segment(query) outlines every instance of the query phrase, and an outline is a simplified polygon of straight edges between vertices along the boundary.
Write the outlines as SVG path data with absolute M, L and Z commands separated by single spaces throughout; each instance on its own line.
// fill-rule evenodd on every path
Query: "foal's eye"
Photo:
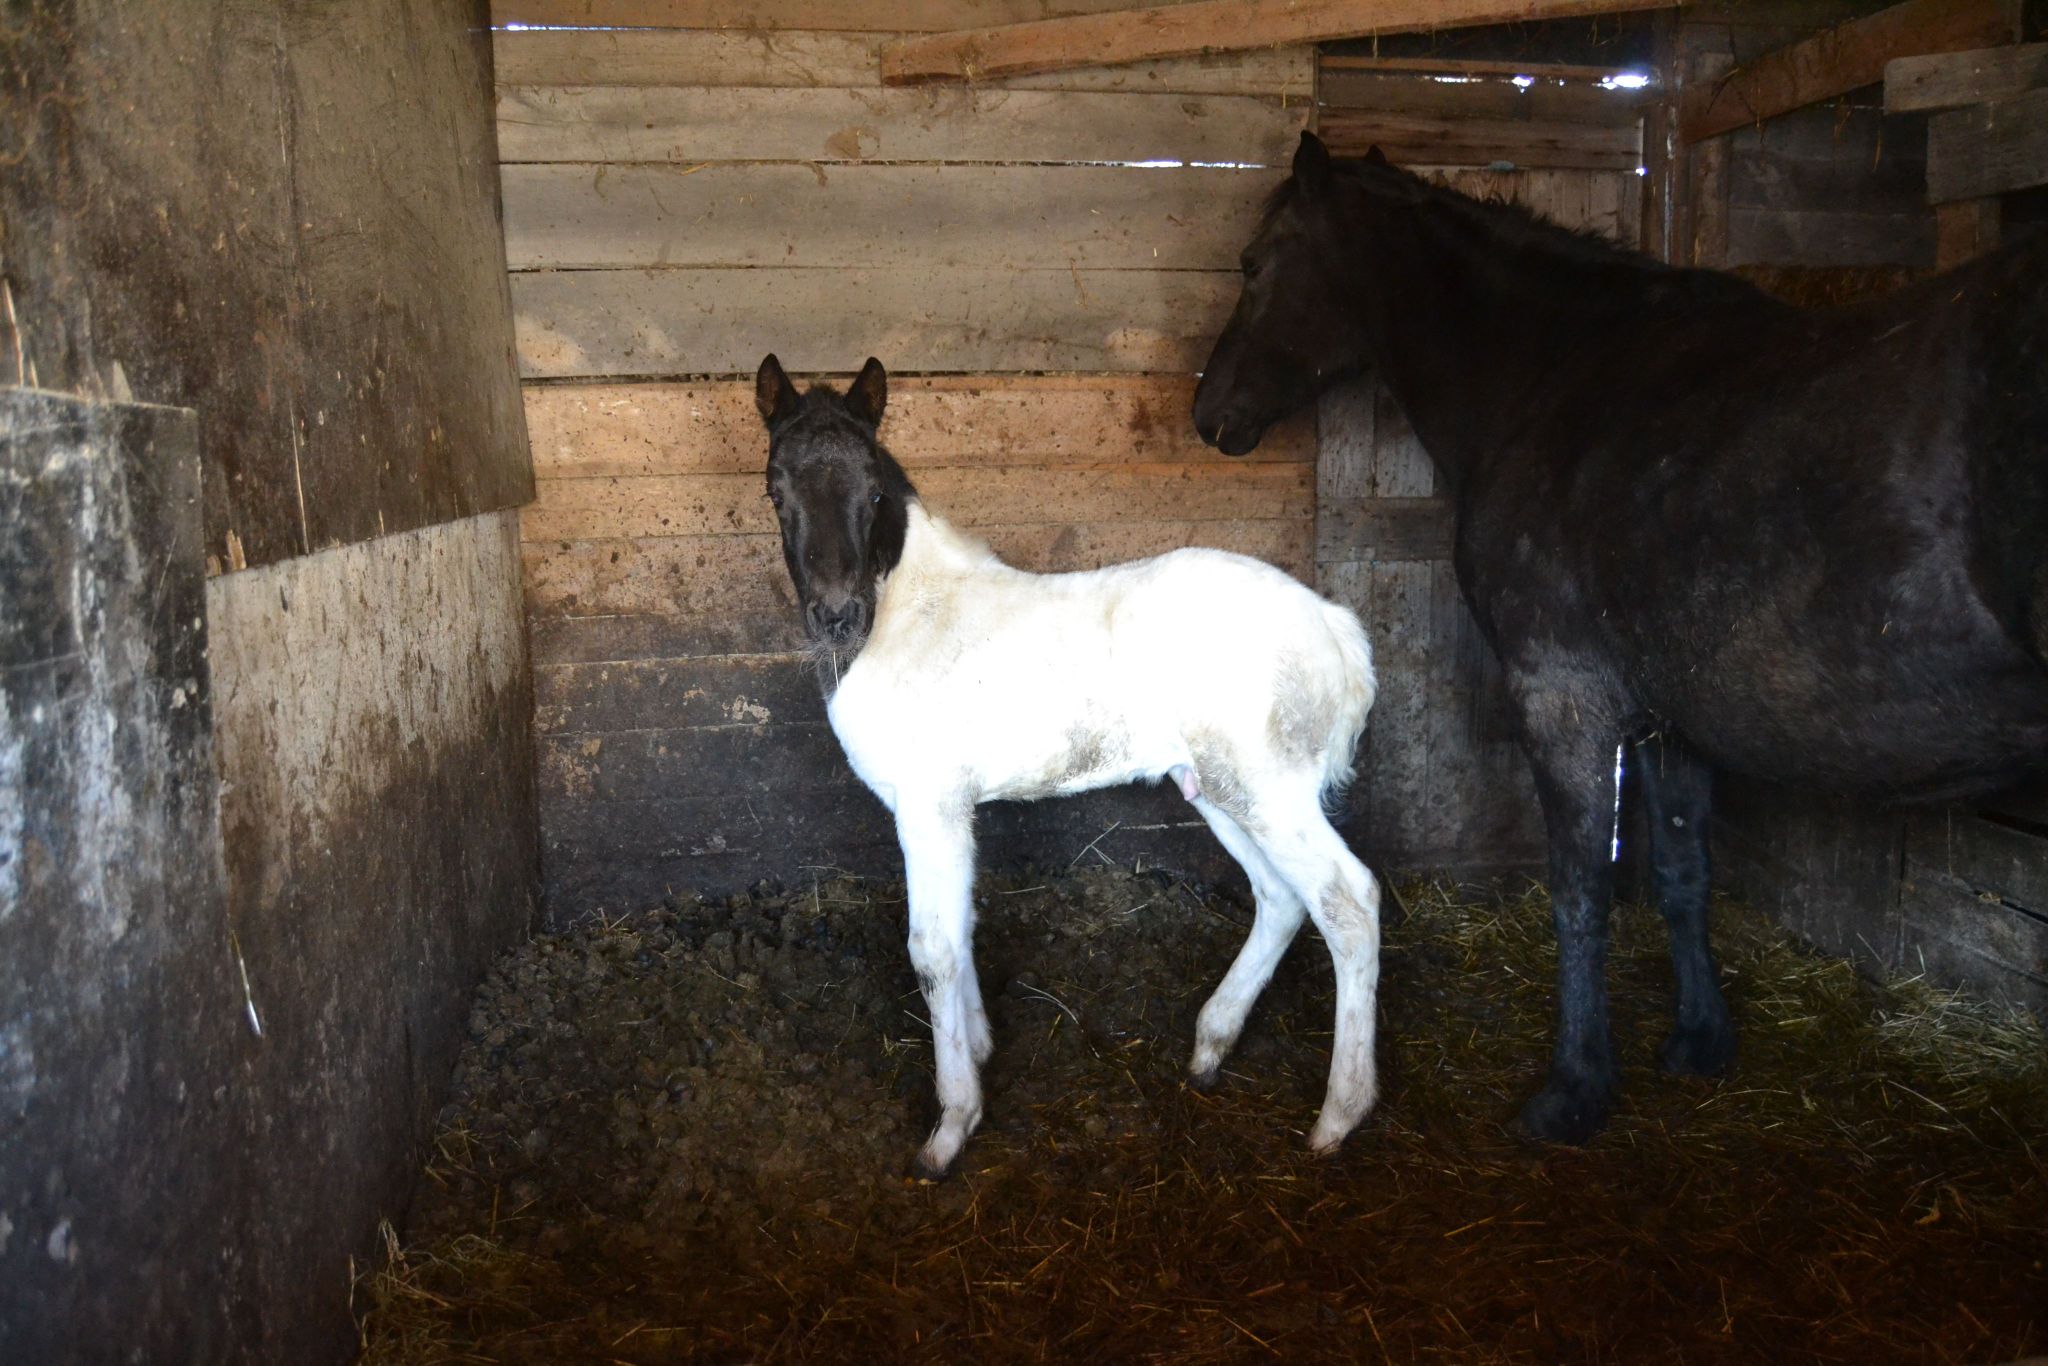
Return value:
M 875 491 L 871 496 L 870 501 L 872 505 L 879 505 L 883 502 L 884 494 L 879 491 Z
M 768 495 L 770 501 L 772 506 L 779 509 L 783 506 L 783 494 L 778 490 L 771 490 Z

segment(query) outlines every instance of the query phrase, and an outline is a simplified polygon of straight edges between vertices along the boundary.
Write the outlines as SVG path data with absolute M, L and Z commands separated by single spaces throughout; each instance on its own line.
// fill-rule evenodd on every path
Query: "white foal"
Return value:
M 1309 1144 L 1333 1150 L 1373 1106 L 1376 1090 L 1373 1046 L 1379 934 L 1379 886 L 1326 820 L 1321 799 L 1350 776 L 1352 755 L 1376 690 L 1368 640 L 1357 618 L 1265 563 L 1225 552 L 1194 548 L 1086 573 L 1038 575 L 1011 567 L 925 509 L 899 466 L 875 439 L 887 392 L 883 368 L 872 359 L 845 397 L 822 387 L 800 395 L 771 355 L 757 377 L 757 401 L 771 434 L 769 490 L 780 517 L 785 553 L 829 694 L 828 716 L 854 770 L 894 814 L 906 862 L 910 907 L 909 947 L 933 1026 L 940 1119 L 917 1161 L 926 1176 L 947 1172 L 983 1114 L 978 1071 L 993 1047 L 972 958 L 975 805 L 985 800 L 1038 798 L 1170 777 L 1248 874 L 1258 907 L 1251 936 L 1200 1014 L 1191 1077 L 1208 1085 L 1305 916 L 1315 920 L 1336 965 L 1337 1019 L 1327 1094 Z

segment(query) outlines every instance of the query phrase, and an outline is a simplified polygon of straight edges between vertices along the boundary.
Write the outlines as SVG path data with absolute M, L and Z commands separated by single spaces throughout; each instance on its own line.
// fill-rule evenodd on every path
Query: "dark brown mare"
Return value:
M 1653 878 L 1671 936 L 1677 1021 L 1660 1054 L 1668 1070 L 1713 1074 L 1731 1063 L 1736 1042 L 1707 941 L 1709 775 L 1716 769 L 1893 800 L 1934 800 L 1995 789 L 2043 770 L 2048 751 L 2048 234 L 2034 234 L 1961 269 L 1873 304 L 1811 312 L 1776 301 L 1728 274 L 1666 267 L 1510 208 L 1432 186 L 1376 157 L 1336 162 L 1307 134 L 1243 261 L 1243 293 L 1196 392 L 1194 419 L 1204 438 L 1232 455 L 1252 450 L 1267 426 L 1342 378 L 1374 373 L 1400 402 L 1456 504 L 1456 569 L 1467 600 L 1502 663 L 1546 819 L 1559 963 L 1557 1035 L 1548 1083 L 1521 1111 L 1522 1130 L 1544 1140 L 1583 1141 L 1606 1122 L 1615 1083 L 1604 980 L 1618 746 L 1632 746 L 1649 807 Z

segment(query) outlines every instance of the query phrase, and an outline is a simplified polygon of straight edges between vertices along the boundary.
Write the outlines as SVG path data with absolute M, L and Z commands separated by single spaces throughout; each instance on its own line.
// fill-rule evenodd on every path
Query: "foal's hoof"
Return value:
M 1220 1064 L 1206 1069 L 1190 1069 L 1186 1077 L 1186 1083 L 1191 1090 L 1206 1094 L 1212 1092 L 1218 1087 L 1221 1075 Z
M 926 1185 L 937 1184 L 944 1181 L 951 1175 L 956 1163 L 935 1164 L 925 1151 L 921 1150 L 911 1158 L 906 1171 L 906 1177 L 917 1184 Z
M 1736 1051 L 1736 1033 L 1731 1023 L 1722 1021 L 1711 1024 L 1675 1027 L 1659 1049 L 1659 1061 L 1663 1070 L 1673 1074 L 1711 1077 L 1725 1074 L 1732 1066 Z
M 1552 1082 L 1524 1105 L 1515 1124 L 1517 1135 L 1527 1141 L 1578 1146 L 1585 1143 L 1606 1126 L 1611 1107 L 1609 1097 L 1593 1088 L 1577 1088 Z

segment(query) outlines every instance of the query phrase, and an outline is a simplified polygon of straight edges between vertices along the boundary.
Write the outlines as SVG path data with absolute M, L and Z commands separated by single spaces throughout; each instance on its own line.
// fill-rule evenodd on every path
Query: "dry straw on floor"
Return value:
M 1626 1089 L 1613 1127 L 1586 1150 L 1526 1150 L 1504 1124 L 1539 1079 L 1548 1041 L 1552 947 L 1541 890 L 1479 895 L 1426 885 L 1403 888 L 1407 917 L 1388 929 L 1382 1001 L 1385 1100 L 1336 1160 L 1313 1160 L 1300 1145 L 1321 1094 L 1330 1020 L 1328 959 L 1306 930 L 1213 1095 L 1179 1084 L 1195 1011 L 1235 950 L 1248 916 L 1236 902 L 1152 875 L 1097 869 L 985 890 L 978 954 L 998 1036 L 985 1124 L 951 1183 L 917 1188 L 898 1176 L 931 1113 L 928 1040 L 901 947 L 901 888 L 843 880 L 727 906 L 685 905 L 537 941 L 506 960 L 484 991 L 411 1240 L 359 1286 L 368 1362 L 776 1360 L 1997 1362 L 2048 1346 L 2048 1186 L 2036 1145 L 2048 1130 L 2048 1053 L 2037 1021 L 1910 983 L 1871 986 L 1844 964 L 1802 952 L 1739 906 L 1718 907 L 1717 942 L 1744 1039 L 1737 1074 L 1722 1084 L 1662 1077 L 1649 1065 L 1669 1010 L 1660 921 L 1636 907 L 1619 910 L 1611 973 Z

